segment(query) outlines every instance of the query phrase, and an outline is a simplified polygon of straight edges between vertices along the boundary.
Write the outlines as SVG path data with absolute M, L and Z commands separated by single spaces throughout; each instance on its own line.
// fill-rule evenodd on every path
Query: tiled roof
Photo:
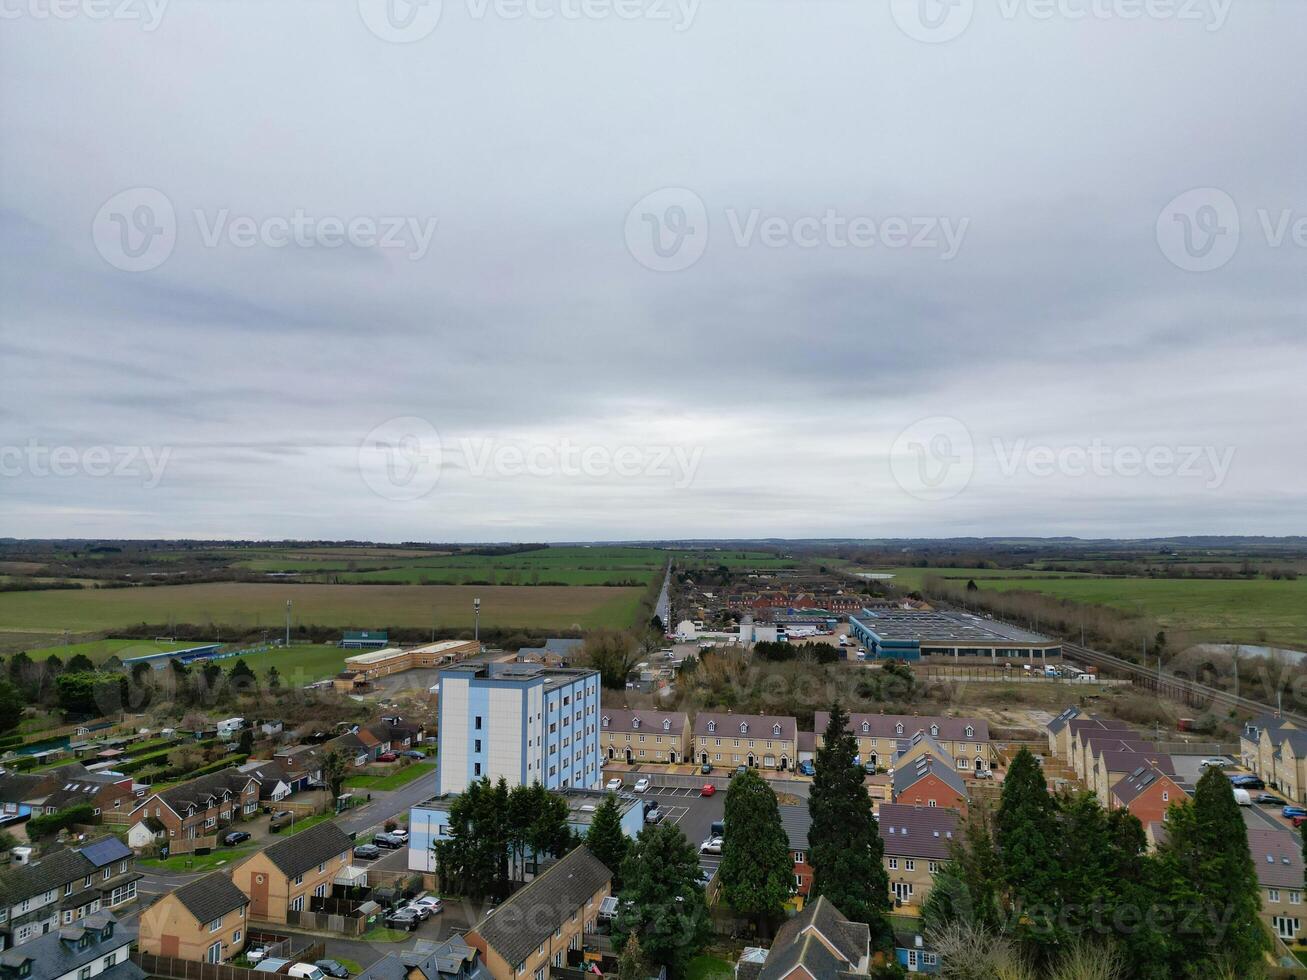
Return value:
M 239 772 L 255 779 L 261 783 L 267 782 L 288 781 L 288 776 L 284 765 L 279 760 L 267 760 L 263 761 L 251 761 L 239 766 Z
M 520 963 L 578 909 L 582 909 L 589 899 L 611 881 L 612 873 L 584 846 L 579 846 L 557 862 L 504 902 L 495 913 L 481 920 L 473 930 L 511 966 Z
M 468 944 L 462 935 L 456 934 L 440 943 L 420 939 L 411 950 L 390 953 L 367 968 L 355 980 L 406 980 L 414 969 L 429 980 L 491 980 L 491 974 L 480 960 L 477 950 Z
M 1148 765 L 1172 777 L 1177 774 L 1171 756 L 1157 752 L 1152 744 L 1141 744 L 1135 749 L 1129 749 L 1103 752 L 1098 757 L 1104 773 L 1119 772 L 1131 772 L 1142 766 Z
M 1174 772 L 1169 774 L 1149 764 L 1142 764 L 1128 775 L 1119 780 L 1112 788 L 1112 794 L 1122 806 L 1128 807 L 1136 798 L 1160 780 L 1180 791 L 1180 787 L 1174 782 Z M 1172 801 L 1178 803 L 1178 798 Z
M 797 733 L 797 720 L 791 716 L 753 715 L 700 711 L 695 717 L 693 733 L 700 736 L 766 738 L 775 738 L 785 740 L 795 740 Z M 746 726 L 747 730 L 742 732 L 741 725 Z
M 1110 732 L 1129 733 L 1133 734 L 1134 730 L 1126 723 L 1113 719 L 1089 718 L 1076 718 L 1066 722 L 1072 738 L 1080 735 L 1082 739 L 1093 732 Z
M 797 749 L 802 752 L 816 752 L 815 732 L 799 732 L 797 738 Z
M 1286 831 L 1248 828 L 1248 841 L 1259 883 L 1264 887 L 1282 888 L 1298 890 L 1303 889 L 1304 869 L 1300 842 L 1297 836 Z
M 967 795 L 965 783 L 948 762 L 923 754 L 906 765 L 895 769 L 892 782 L 894 796 L 897 797 L 927 776 L 934 775 L 965 799 Z
M 203 925 L 247 904 L 251 901 L 234 883 L 231 878 L 221 872 L 214 872 L 179 888 L 173 894 L 198 922 Z
M 193 805 L 198 811 L 208 808 L 210 798 L 219 802 L 226 791 L 234 798 L 238 797 L 250 780 L 249 776 L 241 773 L 233 766 L 217 772 L 201 776 L 165 790 L 156 794 L 179 815 L 184 816 L 188 807 Z
M 27 980 L 48 980 L 77 973 L 109 953 L 127 949 L 135 938 L 135 930 L 118 925 L 115 917 L 110 912 L 99 912 L 84 918 L 74 927 L 65 927 L 39 936 L 31 941 L 0 954 L 0 964 L 15 970 L 25 962 L 31 965 Z M 120 963 L 96 975 L 105 980 L 143 980 L 144 973 L 123 954 Z M 88 935 L 92 941 L 83 947 L 79 941 Z M 112 930 L 109 938 L 101 938 L 105 929 Z
M 783 805 L 778 807 L 782 824 L 787 836 L 790 850 L 795 851 L 807 851 L 809 847 L 808 834 L 811 824 L 811 817 L 809 809 L 805 803 L 801 805 Z
M 77 851 L 65 848 L 48 855 L 35 862 L 24 865 L 11 865 L 0 869 L 0 894 L 11 904 L 16 904 L 51 890 L 62 889 L 65 884 L 84 878 L 95 873 L 95 866 Z
M 790 975 L 797 968 L 802 967 L 816 980 L 832 980 L 860 963 L 869 953 L 870 931 L 866 924 L 850 922 L 822 895 L 780 927 L 758 976 L 759 980 L 779 980 Z
M 957 812 L 949 808 L 926 807 L 903 804 L 882 803 L 878 812 L 879 834 L 883 841 L 886 855 L 945 860 L 949 857 L 949 846 L 958 830 L 959 818 Z
M 40 794 L 39 789 L 43 781 L 42 777 L 28 774 L 8 774 L 0 778 L 0 802 L 9 803 L 19 803 L 24 802 Z
M 633 732 L 638 731 L 645 731 L 653 733 L 664 732 L 679 735 L 684 732 L 688 719 L 685 712 L 666 712 L 651 710 L 606 709 L 602 710 L 601 731 Z
M 325 821 L 270 846 L 264 852 L 268 859 L 285 874 L 292 877 L 303 873 L 309 869 L 348 852 L 352 849 L 353 840 L 332 821 Z
M 910 737 L 920 730 L 930 734 L 932 725 L 938 728 L 935 738 L 957 741 L 989 741 L 988 721 L 978 718 L 952 718 L 939 716 L 889 715 L 862 713 L 851 714 L 848 732 L 861 737 Z M 814 714 L 814 732 L 823 735 L 829 724 L 829 712 L 819 711 Z M 968 727 L 972 729 L 972 735 L 965 734 Z
M 1046 730 L 1051 734 L 1055 734 L 1061 731 L 1070 721 L 1079 716 L 1081 708 L 1074 706 L 1065 709 L 1051 720 L 1046 726 Z

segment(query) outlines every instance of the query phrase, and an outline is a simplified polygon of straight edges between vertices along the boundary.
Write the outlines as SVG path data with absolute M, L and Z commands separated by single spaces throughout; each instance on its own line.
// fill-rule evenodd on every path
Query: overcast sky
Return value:
M 1307 534 L 1307 58 L 1307 4 L 1290 0 L 962 0 L 804 0 L 429 0 L 312 0 L 0 0 L 1 535 L 553 540 L 708 536 Z

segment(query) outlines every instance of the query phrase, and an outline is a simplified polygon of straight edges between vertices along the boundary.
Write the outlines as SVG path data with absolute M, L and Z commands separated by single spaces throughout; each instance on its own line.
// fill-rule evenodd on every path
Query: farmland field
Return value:
M 381 585 L 371 586 L 219 582 L 202 584 L 132 588 L 0 593 L 0 632 L 57 633 L 61 631 L 111 631 L 142 623 L 224 624 L 239 627 L 265 627 L 274 632 L 283 627 L 286 600 L 292 600 L 292 627 L 300 623 L 337 628 L 429 627 L 434 622 L 445 627 L 472 627 L 474 596 L 481 599 L 481 624 L 488 627 L 532 627 L 544 629 L 627 627 L 635 620 L 644 587 L 462 586 Z
M 960 586 L 973 578 L 982 591 L 1023 590 L 1037 592 L 1085 604 L 1098 605 L 1153 617 L 1167 630 L 1183 631 L 1193 642 L 1266 643 L 1307 650 L 1307 577 L 1295 580 L 1187 579 L 1112 577 L 1031 572 L 1016 570 L 893 568 L 881 570 L 895 574 L 893 583 L 910 589 L 919 586 L 925 575 L 934 574 Z

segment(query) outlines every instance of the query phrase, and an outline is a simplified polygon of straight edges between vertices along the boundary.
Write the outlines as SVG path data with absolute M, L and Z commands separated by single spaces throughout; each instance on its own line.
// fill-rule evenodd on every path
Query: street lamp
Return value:
M 288 599 L 286 602 L 286 614 L 285 637 L 285 645 L 288 649 L 290 641 L 290 630 L 291 616 L 292 600 Z
M 474 640 L 479 643 L 479 617 L 481 601 L 479 598 L 474 598 Z

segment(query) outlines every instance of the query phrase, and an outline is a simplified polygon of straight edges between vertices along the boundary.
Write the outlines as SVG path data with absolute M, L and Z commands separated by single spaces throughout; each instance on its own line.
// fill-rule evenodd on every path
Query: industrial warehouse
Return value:
M 849 616 L 849 633 L 866 648 L 868 657 L 914 661 L 929 657 L 1012 659 L 1038 659 L 1059 658 L 1062 652 L 1060 641 L 993 620 L 964 613 L 891 609 L 863 609 L 859 615 Z

